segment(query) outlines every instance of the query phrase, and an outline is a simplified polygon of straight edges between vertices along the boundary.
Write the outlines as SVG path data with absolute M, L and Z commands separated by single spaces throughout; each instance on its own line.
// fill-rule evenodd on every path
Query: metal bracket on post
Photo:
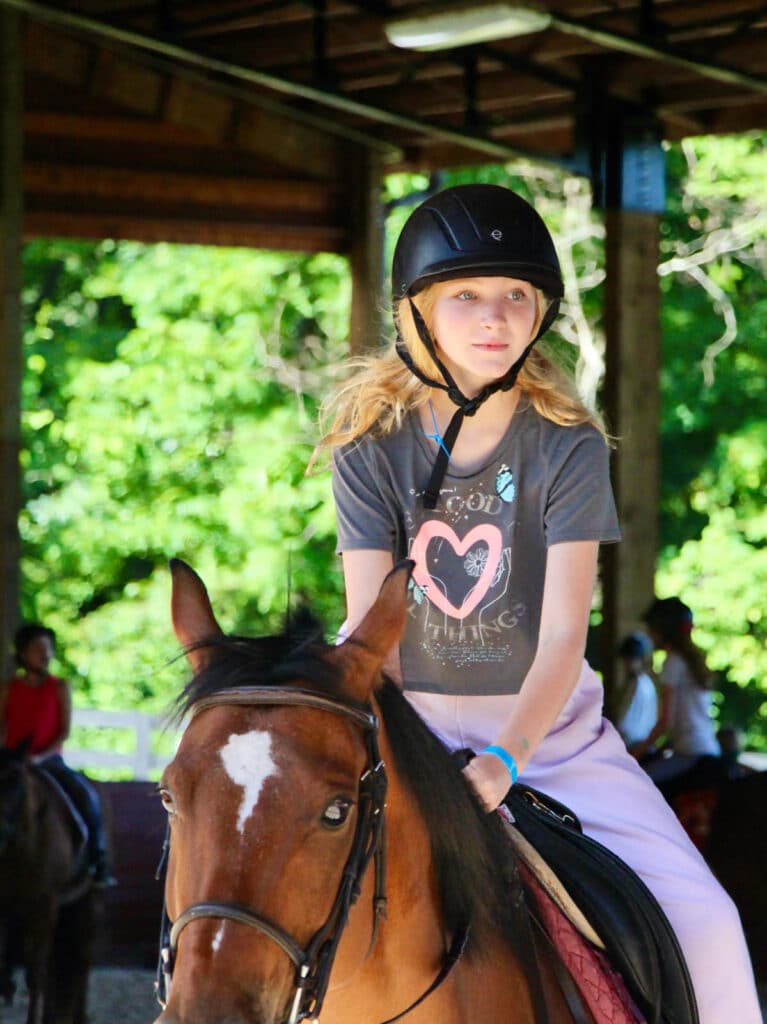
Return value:
M 594 207 L 598 209 L 614 209 L 661 214 L 665 206 L 665 162 L 660 125 L 654 112 L 650 109 L 617 100 L 600 87 L 598 76 L 587 92 L 582 92 L 578 99 L 578 114 L 576 120 L 576 157 L 573 168 L 590 177 Z

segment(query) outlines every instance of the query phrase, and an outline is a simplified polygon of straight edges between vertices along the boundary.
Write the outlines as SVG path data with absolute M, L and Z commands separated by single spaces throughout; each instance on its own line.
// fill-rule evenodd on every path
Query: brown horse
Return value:
M 0 750 L 0 962 L 3 972 L 3 994 L 8 1002 L 13 996 L 11 966 L 13 957 L 18 954 L 24 966 L 29 997 L 27 1024 L 86 1024 L 86 994 L 93 926 L 94 891 L 84 866 L 80 873 L 83 840 L 65 800 L 42 772 L 29 764 L 23 751 Z M 13 948 L 20 937 L 21 949 Z
M 380 666 L 404 628 L 408 571 L 397 567 L 385 582 L 377 601 L 355 633 L 338 648 L 285 636 L 252 640 L 222 635 L 201 581 L 186 564 L 173 561 L 173 625 L 197 674 L 180 697 L 180 710 L 192 715 L 175 758 L 163 775 L 159 789 L 168 814 L 171 838 L 166 883 L 167 912 L 173 925 L 165 950 L 164 1011 L 155 1024 L 278 1024 L 319 1017 L 327 1024 L 377 1024 L 404 1016 L 410 1024 L 575 1022 L 558 987 L 550 953 L 530 929 L 512 861 L 497 816 L 483 814 L 457 766 L 392 683 L 383 680 Z

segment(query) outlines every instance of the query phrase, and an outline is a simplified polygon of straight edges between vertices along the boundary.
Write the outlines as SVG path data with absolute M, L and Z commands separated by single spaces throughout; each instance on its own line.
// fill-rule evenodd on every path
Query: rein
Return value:
M 193 921 L 209 918 L 225 919 L 249 926 L 269 938 L 283 950 L 295 967 L 294 994 L 285 1024 L 319 1017 L 337 950 L 351 907 L 360 896 L 362 880 L 372 857 L 376 860 L 373 933 L 370 950 L 375 942 L 379 920 L 386 913 L 384 828 L 387 779 L 378 744 L 378 720 L 372 709 L 297 687 L 249 687 L 227 689 L 197 701 L 192 710 L 193 717 L 213 707 L 228 706 L 304 706 L 326 711 L 350 720 L 362 730 L 366 748 L 366 765 L 358 784 L 359 808 L 355 833 L 333 906 L 325 922 L 304 948 L 286 931 L 248 907 L 229 902 L 207 901 L 194 904 L 187 908 L 171 924 L 164 901 L 160 939 L 160 954 L 156 981 L 157 999 L 164 1011 L 167 1007 L 180 934 Z M 439 973 L 429 988 L 405 1010 L 382 1024 L 392 1024 L 416 1007 L 443 982 L 460 958 L 468 938 L 468 927 L 456 933 Z M 157 876 L 161 876 L 169 851 L 169 834 L 165 841 Z

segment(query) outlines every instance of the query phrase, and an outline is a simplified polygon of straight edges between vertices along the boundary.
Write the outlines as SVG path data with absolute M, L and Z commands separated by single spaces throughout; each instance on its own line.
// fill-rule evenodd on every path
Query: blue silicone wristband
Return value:
M 516 783 L 518 776 L 518 767 L 514 758 L 502 747 L 494 744 L 486 747 L 482 752 L 492 754 L 499 758 L 504 764 L 508 770 L 511 778 L 512 785 Z

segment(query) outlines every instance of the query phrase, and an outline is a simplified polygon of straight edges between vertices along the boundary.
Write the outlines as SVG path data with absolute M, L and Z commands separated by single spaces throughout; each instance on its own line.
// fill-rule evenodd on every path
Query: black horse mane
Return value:
M 210 651 L 208 662 L 184 687 L 174 705 L 172 717 L 179 718 L 190 712 L 198 701 L 226 689 L 286 684 L 300 679 L 320 691 L 335 697 L 342 697 L 340 672 L 320 655 L 326 647 L 321 641 L 322 631 L 320 624 L 308 610 L 302 608 L 291 619 L 282 633 L 254 638 L 220 634 L 203 639 L 186 649 Z
M 485 813 L 476 799 L 457 762 L 392 681 L 382 676 L 375 692 L 398 771 L 412 791 L 431 837 L 433 861 L 447 930 L 452 933 L 471 923 L 471 948 L 481 949 L 481 938 L 489 927 L 501 931 L 511 942 L 520 939 L 521 890 L 514 859 L 497 815 Z M 179 717 L 190 711 L 199 700 L 230 688 L 292 684 L 308 685 L 330 696 L 345 699 L 341 670 L 323 656 L 330 648 L 322 642 L 319 626 L 307 614 L 281 634 L 257 638 L 218 636 L 197 645 L 212 650 L 206 666 L 188 682 L 175 704 Z
M 23 760 L 23 756 L 18 750 L 5 747 L 0 747 L 0 774 L 2 774 L 10 768 L 16 768 Z

